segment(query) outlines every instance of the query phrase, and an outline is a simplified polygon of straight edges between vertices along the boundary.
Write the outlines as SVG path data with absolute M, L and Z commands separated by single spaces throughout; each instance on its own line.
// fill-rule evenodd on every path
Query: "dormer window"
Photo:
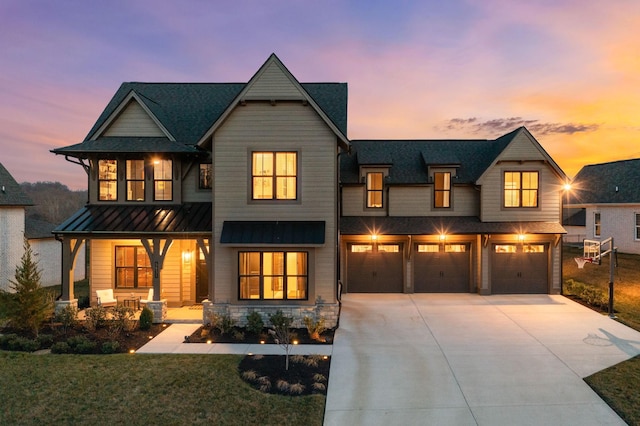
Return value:
M 451 208 L 451 172 L 434 172 L 434 208 Z
M 117 201 L 117 160 L 103 160 L 98 160 L 98 175 L 99 197 L 99 201 Z
M 154 160 L 153 165 L 154 191 L 154 200 L 159 201 L 172 201 L 172 193 L 173 173 L 172 160 L 161 159 L 159 160 Z
M 370 172 L 366 174 L 366 196 L 367 208 L 383 208 L 383 172 Z

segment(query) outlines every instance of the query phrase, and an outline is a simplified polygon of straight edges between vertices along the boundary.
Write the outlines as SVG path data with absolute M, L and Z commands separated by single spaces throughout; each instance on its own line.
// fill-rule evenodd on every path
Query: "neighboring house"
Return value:
M 56 241 L 52 232 L 57 225 L 46 221 L 26 217 L 25 222 L 25 234 L 38 263 L 38 267 L 41 272 L 41 286 L 48 286 L 59 285 L 61 282 L 61 245 L 59 241 Z M 74 270 L 75 275 L 73 280 L 77 281 L 85 278 L 85 251 L 83 246 L 78 256 L 78 261 Z
M 10 285 L 9 280 L 14 281 L 16 268 L 21 262 L 21 258 L 24 252 L 25 212 L 25 207 L 33 205 L 31 199 L 27 196 L 4 166 L 0 163 L 0 289 L 10 291 Z
M 117 297 L 145 296 L 152 287 L 154 301 L 148 304 L 160 321 L 169 307 L 203 303 L 205 322 L 211 312 L 229 314 L 242 323 L 249 312 L 257 311 L 265 315 L 280 309 L 299 320 L 306 315 L 322 316 L 330 327 L 337 323 L 340 291 L 460 291 L 489 293 L 560 292 L 561 188 L 566 176 L 524 127 L 493 141 L 348 141 L 347 136 L 347 86 L 343 83 L 300 83 L 273 54 L 247 83 L 123 83 L 83 142 L 52 151 L 82 165 L 88 174 L 89 203 L 54 231 L 63 244 L 63 296 L 58 306 L 75 303 L 70 277 L 77 252 L 84 242 L 91 242 L 89 274 L 92 304 L 97 303 L 95 290 L 112 289 Z M 441 277 L 437 284 L 424 277 Z M 448 284 L 451 270 L 458 275 Z
M 640 254 L 640 187 L 638 183 L 640 179 L 640 159 L 633 159 L 584 166 L 572 180 L 572 187 L 566 207 L 573 210 L 580 209 L 584 212 L 584 236 L 588 239 L 597 240 L 612 237 L 619 252 L 625 253 Z
M 341 156 L 342 205 L 341 231 L 342 267 L 341 276 L 346 292 L 477 292 L 481 294 L 520 293 L 559 293 L 561 289 L 561 236 L 565 232 L 560 224 L 562 188 L 567 179 L 563 172 L 525 128 L 520 128 L 495 140 L 438 140 L 390 141 L 372 140 L 352 141 L 352 154 Z

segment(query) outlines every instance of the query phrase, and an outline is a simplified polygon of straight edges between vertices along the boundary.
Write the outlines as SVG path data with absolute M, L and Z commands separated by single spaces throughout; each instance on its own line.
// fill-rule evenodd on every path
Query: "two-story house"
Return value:
M 583 238 L 594 240 L 602 240 L 613 237 L 618 252 L 640 254 L 640 187 L 637 183 L 640 178 L 640 159 L 631 159 L 584 166 L 574 177 L 571 185 L 572 189 L 567 196 L 566 211 L 580 216 L 581 222 L 576 223 L 576 232 Z
M 117 298 L 144 297 L 153 288 L 153 301 L 148 304 L 158 321 L 165 317 L 167 307 L 203 303 L 205 322 L 211 312 L 230 314 L 242 324 L 249 312 L 256 310 L 266 315 L 280 309 L 299 320 L 306 315 L 324 316 L 328 325 L 336 325 L 338 310 L 336 249 L 338 242 L 338 153 L 350 149 L 346 134 L 347 86 L 341 83 L 299 83 L 275 55 L 270 56 L 248 83 L 124 83 L 117 91 L 83 142 L 52 151 L 85 168 L 88 177 L 89 203 L 54 231 L 63 244 L 63 296 L 58 305 L 75 304 L 71 275 L 81 243 L 90 242 L 90 285 L 93 305 L 97 302 L 95 290 L 113 289 Z
M 205 322 L 211 312 L 228 314 L 243 324 L 248 313 L 256 310 L 265 316 L 279 309 L 299 320 L 307 314 L 325 318 L 328 326 L 336 325 L 340 292 L 409 292 L 456 291 L 488 293 L 559 293 L 561 278 L 561 188 L 566 178 L 558 166 L 524 127 L 493 141 L 349 141 L 347 137 L 347 86 L 343 83 L 300 83 L 273 54 L 247 83 L 123 83 L 82 143 L 52 150 L 86 169 L 90 199 L 87 205 L 53 231 L 63 244 L 63 296 L 57 305 L 75 304 L 71 275 L 80 245 L 91 243 L 89 275 L 93 305 L 97 302 L 95 290 L 110 289 L 121 299 L 146 296 L 153 289 L 151 306 L 157 320 L 164 318 L 167 308 L 202 303 Z
M 342 201 L 341 206 L 341 242 L 342 278 L 346 292 L 477 292 L 481 294 L 520 293 L 559 293 L 561 289 L 561 237 L 565 230 L 560 226 L 562 189 L 567 177 L 526 128 L 520 128 L 495 140 L 353 140 L 351 154 L 341 156 Z

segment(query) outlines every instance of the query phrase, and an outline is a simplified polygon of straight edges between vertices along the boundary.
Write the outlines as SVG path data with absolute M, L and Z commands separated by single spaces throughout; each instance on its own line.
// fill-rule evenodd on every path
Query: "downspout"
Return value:
M 341 272 L 341 236 L 340 229 L 341 207 L 342 190 L 340 174 L 340 156 L 345 153 L 339 148 L 337 156 L 336 166 L 336 173 L 337 191 L 335 191 L 336 195 L 336 269 L 336 299 L 339 305 L 339 309 L 341 309 L 341 295 L 342 291 Z

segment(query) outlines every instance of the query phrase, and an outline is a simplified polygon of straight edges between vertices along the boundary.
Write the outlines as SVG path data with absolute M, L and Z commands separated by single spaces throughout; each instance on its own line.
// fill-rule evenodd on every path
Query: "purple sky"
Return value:
M 81 142 L 122 81 L 246 82 L 273 51 L 301 82 L 336 81 L 349 83 L 349 138 L 493 138 L 524 124 L 570 177 L 584 165 L 640 156 L 640 0 L 615 0 L 615 4 L 598 0 L 490 0 L 298 1 L 115 0 L 102 2 L 81 0 L 3 0 L 0 4 L 0 161 L 19 182 L 59 181 L 73 189 L 85 189 L 87 180 L 82 168 L 50 153 L 50 149 Z

